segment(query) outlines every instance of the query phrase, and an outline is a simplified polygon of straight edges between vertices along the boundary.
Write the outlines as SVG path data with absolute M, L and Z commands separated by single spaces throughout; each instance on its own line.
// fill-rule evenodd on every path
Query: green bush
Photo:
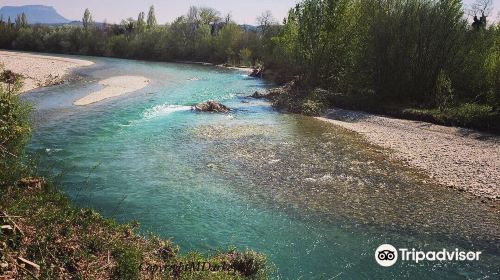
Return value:
M 252 64 L 252 54 L 251 50 L 247 48 L 244 48 L 240 50 L 239 55 L 240 61 L 240 65 L 245 66 L 251 66 Z
M 7 84 L 0 80 L 0 186 L 13 182 L 13 180 L 18 179 L 24 168 L 21 158 L 22 158 L 25 146 L 29 138 L 31 130 L 30 127 L 30 115 L 31 107 L 27 104 L 21 101 L 17 94 L 21 82 L 16 78 L 13 84 Z M 2 80 L 6 79 L 5 71 L 2 75 Z
M 300 111 L 300 99 L 296 96 L 299 94 L 294 92 L 288 91 L 284 91 L 271 97 L 272 101 L 272 106 L 277 109 L 280 110 L 292 113 L 299 113 Z
M 246 250 L 245 252 L 241 254 L 237 253 L 235 259 L 233 260 L 233 264 L 234 268 L 244 276 L 251 276 L 265 278 L 265 275 L 258 275 L 261 274 L 265 274 L 267 267 L 267 260 L 265 256 L 256 252 L 250 250 Z
M 450 118 L 454 120 L 460 125 L 469 125 L 478 122 L 485 121 L 489 117 L 493 110 L 491 106 L 487 105 L 470 103 L 466 103 L 456 107 L 445 110 L 445 112 Z
M 483 104 L 467 103 L 458 106 L 446 108 L 442 110 L 437 108 L 431 109 L 420 109 L 410 108 L 401 110 L 401 116 L 406 118 L 446 125 L 457 125 L 491 131 L 493 132 L 500 133 L 500 112 L 494 110 L 492 106 Z
M 435 90 L 435 97 L 436 101 L 435 102 L 439 109 L 443 109 L 448 107 L 452 105 L 454 97 L 453 93 L 452 84 L 450 78 L 443 72 L 445 71 L 441 71 L 438 76 L 437 78 Z
M 126 280 L 130 280 L 139 279 L 140 272 L 140 268 L 142 261 L 142 253 L 138 249 L 131 246 L 126 247 L 122 247 L 117 249 L 114 254 L 117 264 L 114 271 L 114 275 L 115 279 Z
M 324 113 L 326 107 L 325 107 L 324 103 L 319 101 L 308 99 L 306 99 L 302 104 L 300 109 L 302 114 L 309 116 L 318 116 Z

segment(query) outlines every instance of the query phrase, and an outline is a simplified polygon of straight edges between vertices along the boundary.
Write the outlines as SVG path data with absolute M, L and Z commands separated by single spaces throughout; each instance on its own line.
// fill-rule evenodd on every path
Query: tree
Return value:
M 22 25 L 25 27 L 29 26 L 28 25 L 28 22 L 26 14 L 23 12 L 21 16 Z
M 270 27 L 271 26 L 277 24 L 277 22 L 273 15 L 271 11 L 268 10 L 264 12 L 258 17 L 257 18 L 257 23 L 262 30 L 263 35 L 264 34 L 266 34 Z
M 190 6 L 187 15 L 187 19 L 189 23 L 194 24 L 198 24 L 200 20 L 199 17 L 199 12 L 198 7 L 194 6 Z
M 121 26 L 125 32 L 123 33 L 130 34 L 136 29 L 137 23 L 133 18 L 128 18 L 126 19 L 121 21 Z
M 92 16 L 88 8 L 87 8 L 84 13 L 84 15 L 82 20 L 83 26 L 85 30 L 89 30 L 93 24 Z
M 492 0 L 476 0 L 471 6 L 472 10 L 472 14 L 473 12 L 475 16 L 476 15 L 479 13 L 483 16 L 489 16 L 492 10 Z
M 25 13 L 23 12 L 22 14 L 18 15 L 17 16 L 15 21 L 15 25 L 17 29 L 28 27 L 28 21 Z
M 200 9 L 199 7 L 199 16 L 202 23 L 202 24 L 211 25 L 215 24 L 220 21 L 220 13 L 216 10 L 212 8 L 205 7 L 201 7 Z
M 224 19 L 224 23 L 227 24 L 231 23 L 232 21 L 232 15 L 229 11 L 225 16 Z
M 148 13 L 147 21 L 147 25 L 148 29 L 151 29 L 156 27 L 157 26 L 157 22 L 155 14 L 154 6 L 151 6 Z
M 298 44 L 298 24 L 295 13 L 295 9 L 290 9 L 288 16 L 284 21 L 285 24 L 278 35 L 272 38 L 274 49 L 265 60 L 273 64 L 282 67 L 283 71 L 288 71 L 293 72 L 296 70 L 299 59 Z
M 240 61 L 240 65 L 247 66 L 251 66 L 252 62 L 252 54 L 251 50 L 247 48 L 244 48 L 240 50 L 239 55 Z
M 472 4 L 472 8 L 469 12 L 469 13 L 474 15 L 472 27 L 475 29 L 481 29 L 486 27 L 487 23 L 487 18 L 489 15 L 492 9 L 492 0 L 477 0 Z M 477 15 L 479 14 L 481 15 L 478 19 Z
M 140 12 L 138 16 L 137 22 L 136 24 L 138 33 L 142 33 L 145 29 L 146 25 L 145 18 L 145 14 L 144 12 Z
M 30 133 L 30 107 L 20 99 L 17 93 L 22 82 L 17 74 L 0 69 L 0 122 L 2 125 L 0 131 L 0 186 L 11 183 L 20 177 L 17 175 L 22 171 L 24 164 L 20 159 L 23 154 L 25 145 L 29 139 Z
M 217 44 L 216 47 L 218 55 L 218 59 L 233 64 L 238 60 L 238 54 L 236 49 L 236 45 L 240 38 L 242 33 L 241 28 L 237 24 L 233 23 L 229 23 L 222 28 L 218 34 L 216 40 Z
M 187 58 L 186 56 L 187 50 L 189 46 L 188 37 L 188 25 L 187 21 L 186 16 L 180 16 L 174 20 L 174 22 L 170 25 L 169 32 L 168 40 L 166 46 L 166 51 L 168 55 L 177 59 L 183 59 Z

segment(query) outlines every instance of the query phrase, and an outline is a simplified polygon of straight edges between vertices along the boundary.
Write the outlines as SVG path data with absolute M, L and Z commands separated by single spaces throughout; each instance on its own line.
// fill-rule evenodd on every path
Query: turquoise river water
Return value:
M 243 72 L 210 66 L 145 62 L 102 58 L 84 57 L 97 63 L 93 66 L 75 71 L 78 78 L 60 86 L 33 91 L 23 96 L 35 105 L 35 130 L 28 149 L 39 157 L 41 172 L 53 178 L 77 205 L 93 207 L 104 215 L 123 221 L 137 220 L 143 233 L 151 232 L 174 241 L 183 251 L 196 250 L 209 254 L 232 245 L 242 250 L 248 248 L 265 253 L 274 266 L 273 279 L 500 279 L 500 221 L 498 207 L 466 194 L 435 185 L 421 174 L 387 158 L 381 149 L 367 144 L 353 133 L 311 118 L 275 112 L 267 102 L 244 97 L 269 86 L 262 80 L 246 77 Z M 448 249 L 483 251 L 479 261 L 429 262 L 416 263 L 399 261 L 390 268 L 379 267 L 374 258 L 374 250 L 386 242 L 398 248 L 413 248 L 426 251 Z M 119 75 L 140 75 L 152 80 L 151 84 L 140 91 L 86 106 L 75 107 L 71 102 L 99 88 L 98 80 Z M 216 99 L 234 109 L 230 114 L 195 113 L 189 106 L 208 99 Z

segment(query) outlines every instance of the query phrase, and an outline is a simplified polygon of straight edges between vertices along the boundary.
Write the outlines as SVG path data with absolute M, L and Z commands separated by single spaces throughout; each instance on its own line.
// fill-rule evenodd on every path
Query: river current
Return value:
M 276 112 L 267 102 L 245 97 L 269 86 L 263 80 L 250 78 L 240 71 L 211 66 L 146 62 L 104 58 L 82 57 L 96 62 L 94 66 L 74 71 L 78 78 L 60 86 L 37 90 L 24 95 L 36 108 L 33 118 L 35 127 L 29 149 L 37 158 L 42 174 L 52 178 L 77 205 L 94 208 L 106 216 L 122 221 L 138 220 L 141 233 L 152 233 L 173 240 L 184 252 L 195 250 L 208 254 L 233 245 L 242 250 L 248 248 L 265 253 L 274 267 L 273 279 L 500 279 L 500 225 L 499 210 L 477 198 L 434 184 L 422 174 L 388 158 L 387 151 L 368 144 L 356 134 L 312 118 Z M 386 242 L 398 248 L 412 248 L 425 251 L 451 250 L 482 251 L 480 261 L 432 262 L 398 262 L 390 268 L 379 267 L 374 258 L 375 249 Z M 98 80 L 121 75 L 139 75 L 151 79 L 151 85 L 139 91 L 86 106 L 73 106 L 73 101 L 99 89 Z M 190 110 L 191 105 L 210 99 L 218 100 L 234 109 L 228 114 L 197 113 Z

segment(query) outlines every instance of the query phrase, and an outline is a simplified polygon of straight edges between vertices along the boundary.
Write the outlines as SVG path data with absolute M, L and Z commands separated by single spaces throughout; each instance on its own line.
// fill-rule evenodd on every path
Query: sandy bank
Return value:
M 23 85 L 21 92 L 25 92 L 40 87 L 61 84 L 70 70 L 76 67 L 91 66 L 93 62 L 85 60 L 59 57 L 44 55 L 38 55 L 27 53 L 7 51 L 0 50 L 0 62 L 6 70 L 10 70 L 24 76 Z
M 147 78 L 140 76 L 117 76 L 100 81 L 99 84 L 103 86 L 103 89 L 92 93 L 80 99 L 75 101 L 74 104 L 81 106 L 90 104 L 98 102 L 109 98 L 114 97 L 139 90 L 147 86 L 150 82 Z
M 253 68 L 251 67 L 245 67 L 231 66 L 217 65 L 218 67 L 222 67 L 228 69 L 235 70 L 243 72 L 247 74 L 251 74 L 253 72 Z
M 337 109 L 331 109 L 325 117 L 318 118 L 357 132 L 365 137 L 369 142 L 392 150 L 391 157 L 405 162 L 410 166 L 422 170 L 440 184 L 472 193 L 479 196 L 500 200 L 500 137 L 489 135 L 466 129 L 441 126 L 423 122 L 397 119 L 379 116 L 353 111 Z

